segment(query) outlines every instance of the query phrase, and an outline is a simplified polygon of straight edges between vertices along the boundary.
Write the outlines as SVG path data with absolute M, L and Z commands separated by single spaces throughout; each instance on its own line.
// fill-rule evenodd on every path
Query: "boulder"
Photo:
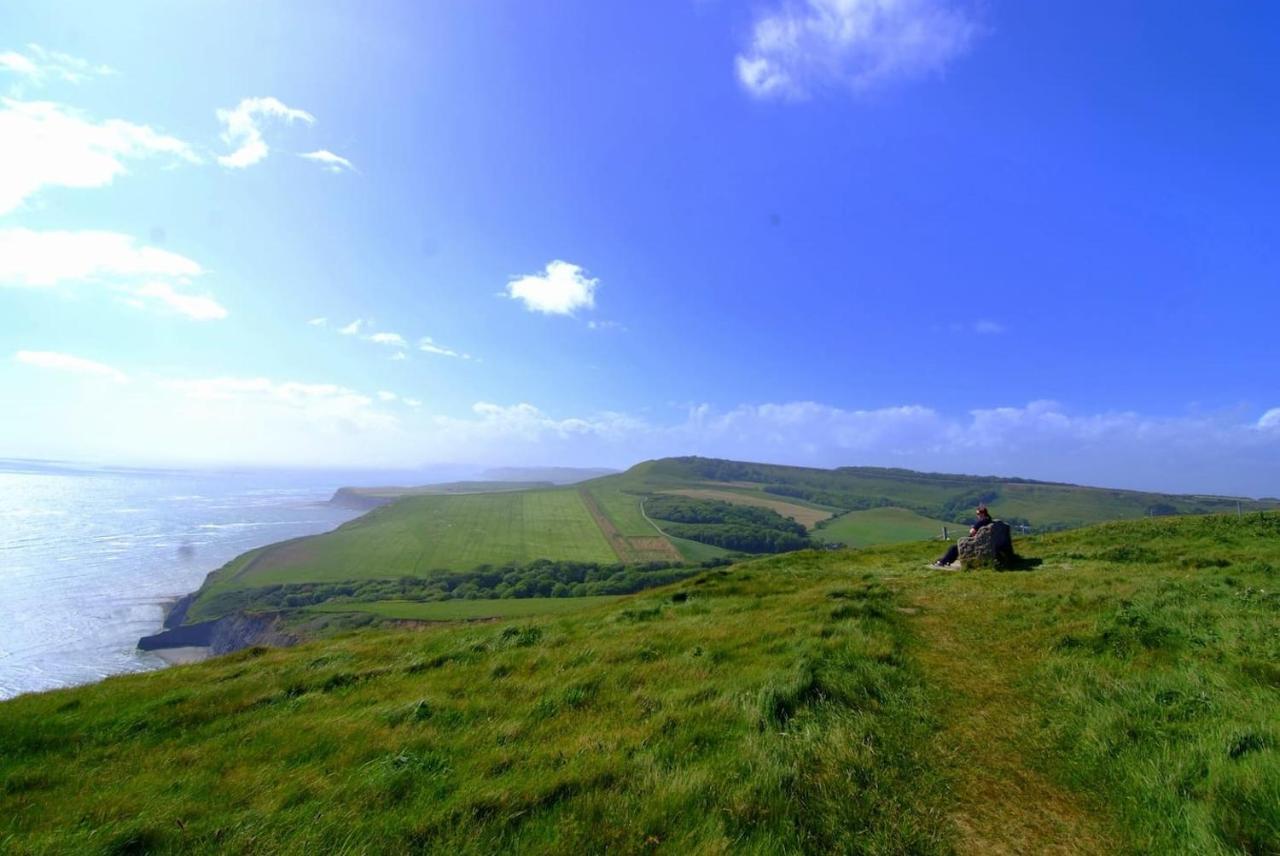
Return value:
M 1013 553 L 1011 530 L 1007 524 L 1000 520 L 996 520 L 987 526 L 982 528 L 974 535 L 960 539 L 957 544 L 960 559 L 964 567 L 1005 563 L 1012 559 Z

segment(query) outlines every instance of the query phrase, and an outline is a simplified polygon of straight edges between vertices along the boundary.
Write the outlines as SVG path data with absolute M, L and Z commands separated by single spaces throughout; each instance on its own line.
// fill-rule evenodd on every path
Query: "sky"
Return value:
M 0 7 L 0 456 L 156 464 L 407 468 L 439 464 L 623 466 L 683 453 L 819 466 L 880 465 L 1193 492 L 1280 496 L 1280 216 L 1280 10 L 1274 4 L 975 0 L 677 0 L 640 4 L 581 2 L 40 2 Z

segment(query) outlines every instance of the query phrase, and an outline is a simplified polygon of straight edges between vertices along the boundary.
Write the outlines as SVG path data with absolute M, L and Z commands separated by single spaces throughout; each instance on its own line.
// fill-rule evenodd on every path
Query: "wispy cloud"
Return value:
M 127 172 L 127 162 L 153 158 L 197 164 L 203 161 L 188 143 L 149 127 L 117 119 L 95 121 L 72 109 L 52 102 L 0 98 L 0 214 L 12 212 L 44 187 L 98 188 L 111 184 L 116 177 Z
M 157 281 L 144 284 L 128 290 L 132 295 L 143 300 L 154 300 L 171 310 L 194 320 L 220 320 L 226 318 L 228 314 L 227 310 L 213 298 L 203 295 L 186 294 L 178 291 L 168 282 Z
M 507 283 L 506 294 L 509 298 L 521 301 L 529 311 L 547 314 L 570 315 L 580 309 L 590 309 L 594 307 L 594 296 L 599 284 L 599 279 L 586 276 L 581 266 L 560 260 L 552 260 L 540 274 L 528 274 L 514 277 Z
M 318 163 L 327 171 L 336 174 L 346 171 L 358 172 L 351 161 L 330 151 L 323 149 L 301 154 L 298 157 Z
M 377 332 L 366 337 L 368 341 L 376 344 L 403 349 L 408 347 L 408 343 L 400 334 L 392 332 Z
M 864 91 L 898 80 L 915 78 L 939 72 L 968 50 L 979 29 L 969 12 L 953 0 L 799 0 L 787 3 L 757 19 L 749 46 L 735 58 L 738 78 L 750 94 L 759 97 L 803 98 L 822 88 L 835 87 Z
M 627 328 L 619 322 L 608 320 L 589 320 L 586 325 L 588 329 L 598 331 L 615 331 L 624 332 Z
M 75 84 L 81 83 L 92 78 L 115 74 L 114 70 L 108 66 L 94 63 L 65 53 L 48 50 L 37 44 L 31 43 L 26 46 L 25 52 L 13 50 L 0 53 L 0 71 L 15 74 L 32 83 L 39 84 L 52 80 Z
M 0 229 L 0 286 L 47 289 L 82 287 L 88 285 L 106 288 L 123 296 L 138 307 L 160 307 L 197 320 L 214 320 L 226 317 L 227 311 L 210 296 L 191 293 L 192 281 L 204 273 L 203 268 L 194 260 L 173 252 L 143 245 L 129 235 L 105 231 L 38 231 L 22 228 Z
M 384 390 L 377 391 L 377 396 L 380 401 L 387 402 L 392 402 L 397 400 L 398 396 L 392 392 Z
M 307 323 L 311 326 L 322 328 L 328 327 L 328 319 L 325 317 L 317 317 L 309 320 Z
M 222 138 L 227 145 L 235 148 L 232 152 L 217 158 L 219 164 L 229 168 L 243 168 L 259 163 L 268 156 L 270 149 L 263 136 L 260 124 L 262 120 L 280 120 L 286 123 L 301 121 L 309 125 L 315 122 L 314 116 L 303 110 L 289 107 L 274 96 L 244 98 L 234 109 L 218 109 L 215 114 L 224 127 Z
M 80 375 L 106 379 L 116 383 L 125 383 L 129 379 L 124 372 L 103 363 L 64 353 L 48 351 L 31 351 L 23 350 L 16 353 L 13 358 L 20 363 L 41 368 L 73 373 Z
M 1280 406 L 1266 411 L 1260 418 L 1257 423 L 1258 429 L 1280 431 Z
M 997 335 L 1005 332 L 1005 327 L 999 323 L 989 320 L 979 320 L 973 323 L 973 331 L 978 334 L 983 335 Z
M 347 325 L 338 330 L 340 335 L 350 336 L 354 336 L 358 335 L 367 323 L 364 319 L 357 318 Z
M 470 354 L 464 353 L 437 343 L 430 337 L 423 337 L 418 344 L 418 349 L 423 352 L 436 355 L 467 360 L 473 359 Z

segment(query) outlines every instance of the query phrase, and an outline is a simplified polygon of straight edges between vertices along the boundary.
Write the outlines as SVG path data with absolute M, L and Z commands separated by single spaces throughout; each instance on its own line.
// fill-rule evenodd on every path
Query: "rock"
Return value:
M 966 568 L 977 565 L 1005 563 L 1013 557 L 1012 537 L 1010 527 L 1002 521 L 997 520 L 979 530 L 975 535 L 963 538 L 957 543 L 960 560 Z

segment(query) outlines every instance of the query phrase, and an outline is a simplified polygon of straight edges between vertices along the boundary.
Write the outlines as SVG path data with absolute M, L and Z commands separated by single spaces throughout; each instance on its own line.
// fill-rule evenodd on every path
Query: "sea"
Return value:
M 166 664 L 157 656 L 136 649 L 138 638 L 160 631 L 166 608 L 171 601 L 198 588 L 207 574 L 243 552 L 276 541 L 331 530 L 361 512 L 327 504 L 335 489 L 343 485 L 398 483 L 385 473 L 250 471 L 139 470 L 60 463 L 0 460 L 0 700 L 24 693 L 93 682 L 112 675 L 162 668 Z

